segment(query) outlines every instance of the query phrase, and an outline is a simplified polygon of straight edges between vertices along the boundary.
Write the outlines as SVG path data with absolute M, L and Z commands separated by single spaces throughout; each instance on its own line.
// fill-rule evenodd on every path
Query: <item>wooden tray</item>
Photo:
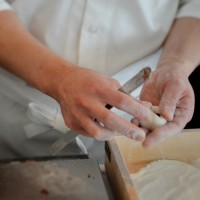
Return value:
M 150 149 L 144 149 L 139 142 L 136 142 L 123 136 L 117 137 L 107 142 L 106 141 L 105 149 L 106 153 L 105 158 L 105 166 L 107 175 L 114 194 L 117 200 L 138 200 L 137 193 L 135 189 L 131 179 L 130 174 L 136 172 L 140 169 L 145 166 L 149 163 L 156 160 L 165 159 L 170 159 L 182 161 L 189 163 L 194 160 L 200 158 L 200 129 L 187 129 L 178 135 L 158 144 L 158 145 Z

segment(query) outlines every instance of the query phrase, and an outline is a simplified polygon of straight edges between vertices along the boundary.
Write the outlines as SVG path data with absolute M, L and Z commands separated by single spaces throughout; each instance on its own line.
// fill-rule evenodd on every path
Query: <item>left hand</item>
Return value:
M 160 66 L 154 71 L 149 79 L 144 85 L 141 94 L 140 98 L 144 101 L 148 101 L 155 105 L 159 106 L 160 114 L 168 121 L 167 124 L 152 131 L 148 134 L 143 144 L 144 147 L 149 147 L 154 145 L 160 141 L 162 141 L 169 137 L 174 135 L 180 133 L 187 123 L 191 120 L 194 110 L 194 95 L 193 90 L 189 82 L 188 77 L 181 69 L 180 65 L 174 62 L 165 62 L 164 66 Z

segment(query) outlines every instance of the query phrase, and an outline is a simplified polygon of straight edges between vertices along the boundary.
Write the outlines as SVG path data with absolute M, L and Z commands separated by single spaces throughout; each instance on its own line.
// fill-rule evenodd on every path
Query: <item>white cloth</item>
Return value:
M 161 0 L 82 0 L 8 0 L 6 1 L 0 0 L 0 10 L 12 9 L 20 18 L 31 33 L 49 48 L 62 57 L 80 66 L 84 66 L 109 75 L 113 75 L 122 69 L 151 54 L 159 49 L 167 34 L 175 18 L 187 16 L 196 17 L 200 18 L 200 0 Z M 4 119 L 5 112 L 9 117 L 7 121 L 0 121 L 1 129 L 0 134 L 2 138 L 5 133 L 11 138 L 15 137 L 11 134 L 16 132 L 16 126 L 25 126 L 29 131 L 33 128 L 33 135 L 36 128 L 39 132 L 49 130 L 47 126 L 55 128 L 54 123 L 44 123 L 45 120 L 32 126 L 26 115 L 27 109 L 30 102 L 42 104 L 59 113 L 60 111 L 59 105 L 52 99 L 25 84 L 24 82 L 0 69 L 0 96 L 1 94 L 0 103 L 1 105 L 0 118 Z M 139 61 L 139 65 L 132 65 L 132 70 L 138 70 L 146 65 L 153 64 L 144 58 L 143 62 Z M 132 74 L 125 70 L 122 74 L 122 82 L 129 79 Z M 13 147 L 12 153 L 17 151 L 17 144 L 10 142 L 7 137 L 6 142 Z M 10 124 L 16 115 L 18 120 L 11 128 Z M 22 106 L 23 109 L 11 109 L 14 105 Z M 26 136 L 21 128 L 17 131 Z M 26 147 L 33 148 L 28 142 Z M 23 154 L 22 150 L 17 154 Z M 119 78 L 118 74 L 113 77 Z M 18 138 L 18 142 L 20 145 L 20 139 Z M 26 149 L 26 153 L 31 152 Z M 116 111 L 123 116 L 120 112 Z

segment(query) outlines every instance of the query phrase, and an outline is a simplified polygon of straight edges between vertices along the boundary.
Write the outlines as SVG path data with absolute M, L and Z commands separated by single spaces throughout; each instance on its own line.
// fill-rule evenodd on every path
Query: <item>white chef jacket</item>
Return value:
M 187 16 L 200 17 L 200 0 L 135 0 L 33 0 L 10 0 L 4 1 L 0 0 L 0 9 L 6 9 L 9 2 L 10 5 L 33 35 L 35 36 L 47 46 L 62 57 L 80 66 L 88 67 L 101 72 L 112 75 L 121 69 L 150 54 L 160 47 L 168 32 L 175 18 Z
M 200 0 L 100 0 L 8 0 L 0 0 L 0 10 L 12 9 L 17 14 L 29 31 L 45 45 L 63 58 L 72 62 L 80 66 L 87 67 L 106 74 L 112 75 L 140 59 L 144 58 L 155 51 L 160 48 L 170 29 L 175 18 L 188 16 L 200 18 Z M 19 110 L 19 106 L 15 97 L 14 90 L 18 92 L 17 88 L 13 90 L 12 86 L 12 82 L 16 77 L 8 75 L 4 72 L 0 72 L 3 77 L 8 79 L 5 84 L 0 83 L 0 105 L 0 109 L 7 113 L 8 117 L 1 126 L 6 133 L 16 131 L 15 126 L 25 126 L 25 118 L 26 106 Z M 32 91 L 37 98 L 42 99 L 45 95 L 35 91 L 24 84 L 25 90 Z M 15 144 L 9 140 L 10 136 L 6 141 L 13 148 L 10 152 L 18 152 L 18 154 L 23 154 L 24 150 L 18 150 L 14 148 Z M 8 124 L 17 120 L 9 120 L 16 115 L 18 120 L 12 127 Z M 27 146 L 25 151 L 30 152 L 31 145 L 26 140 Z M 22 84 L 19 80 L 15 80 L 13 85 Z M 18 105 L 17 109 L 11 109 L 13 105 Z M 0 117 L 1 121 L 6 117 L 4 116 Z M 52 105 L 56 102 L 49 100 Z M 23 129 L 19 129 L 18 132 L 23 132 Z M 18 99 L 18 103 L 24 102 Z M 24 114 L 23 119 L 19 118 Z M 24 94 L 24 99 L 28 96 Z M 10 84 L 6 83 L 11 80 Z M 4 112 L 0 112 L 0 116 Z M 18 142 L 20 145 L 20 138 Z M 42 145 L 44 146 L 44 139 Z

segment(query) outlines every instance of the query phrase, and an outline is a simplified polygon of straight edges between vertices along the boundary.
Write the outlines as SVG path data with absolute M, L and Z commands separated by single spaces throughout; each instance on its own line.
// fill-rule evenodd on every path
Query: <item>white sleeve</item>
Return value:
M 177 18 L 184 17 L 193 17 L 200 18 L 200 0 L 180 0 L 179 3 L 179 9 L 177 14 Z
M 12 9 L 10 5 L 6 2 L 4 0 L 0 0 L 0 11 L 5 10 L 11 10 Z

